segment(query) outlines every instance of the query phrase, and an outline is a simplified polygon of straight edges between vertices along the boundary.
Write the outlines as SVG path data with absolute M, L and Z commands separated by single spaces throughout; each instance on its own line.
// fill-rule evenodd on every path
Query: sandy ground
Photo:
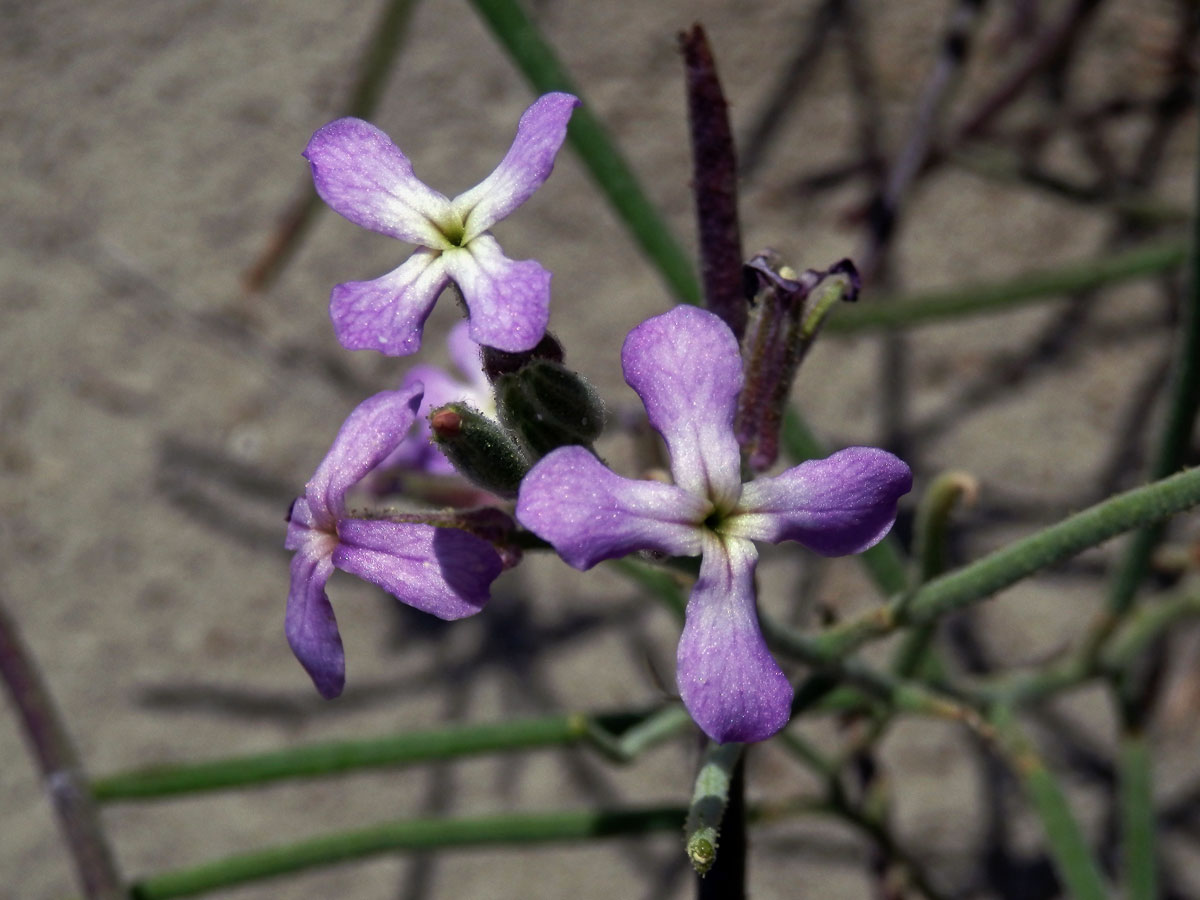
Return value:
M 405 249 L 326 214 L 276 286 L 248 300 L 238 284 L 306 175 L 300 152 L 313 130 L 338 114 L 381 4 L 373 2 L 0 2 L 0 514 L 0 591 L 20 621 L 91 771 L 276 748 L 299 742 L 556 711 L 653 703 L 672 670 L 674 623 L 621 582 L 539 558 L 504 577 L 486 614 L 451 627 L 423 619 L 346 576 L 330 585 L 348 649 L 350 688 L 338 703 L 321 702 L 288 651 L 281 632 L 288 558 L 282 547 L 284 514 L 357 399 L 398 382 L 408 363 L 338 348 L 325 312 L 330 285 L 388 271 Z M 690 789 L 693 742 L 683 740 L 616 771 L 584 751 L 494 759 L 107 811 L 122 866 L 131 877 L 334 829 L 420 815 L 682 801 Z M 760 108 L 815 4 L 556 0 L 535 5 L 544 28 L 680 234 L 691 234 L 687 147 L 675 33 L 698 18 L 708 25 L 740 130 Z M 1164 353 L 1166 331 L 1148 327 L 1113 344 L 1086 341 L 1062 363 L 956 415 L 922 442 L 918 485 L 944 467 L 966 468 L 982 480 L 985 500 L 1037 507 L 1032 519 L 975 532 L 972 555 L 1056 516 L 1094 485 L 1127 392 Z M 421 3 L 376 122 L 395 137 L 428 182 L 451 194 L 475 183 L 502 155 L 531 94 L 462 0 Z M 536 255 L 555 275 L 553 322 L 573 361 L 617 408 L 633 402 L 616 362 L 627 329 L 671 302 L 571 156 L 564 152 L 552 180 L 497 234 L 515 259 Z M 391 857 L 233 892 L 238 898 L 512 898 L 689 897 L 676 837 L 595 846 L 450 854 L 436 861 Z M 992 277 L 1097 253 L 1108 232 L 1102 215 L 955 171 L 918 190 L 899 244 L 899 273 L 910 287 Z M 857 250 L 860 235 L 843 220 L 861 194 L 846 188 L 801 204 L 788 192 L 795 175 L 842 159 L 855 142 L 843 67 L 826 65 L 742 199 L 747 250 L 771 246 L 799 265 L 823 265 Z M 956 731 L 919 722 L 899 728 L 885 746 L 901 835 L 951 873 L 979 829 L 977 780 Z M 0 898 L 64 898 L 74 890 L 68 862 L 12 716 L 0 718 Z M 1020 351 L 1056 314 L 1041 307 L 991 320 L 921 330 L 911 344 L 915 416 L 936 418 L 959 388 Z M 752 860 L 754 897 L 867 897 L 863 846 L 844 830 L 800 821 L 766 831 Z M 818 429 L 834 445 L 876 440 L 877 340 L 828 339 L 808 362 L 797 393 Z M 1099 600 L 1095 582 L 1062 574 L 1018 589 L 980 613 L 998 657 L 1029 662 L 1058 647 Z M 931 60 L 944 4 L 868 4 L 893 142 Z M 1135 0 L 1111 3 L 1098 31 L 1114 62 L 1093 72 L 1097 86 L 1146 75 L 1124 29 Z M 1098 318 L 1111 332 L 1160 308 L 1147 284 L 1107 294 Z M 1157 191 L 1179 203 L 1189 196 L 1193 127 L 1168 147 Z M 823 583 L 821 601 L 838 610 L 872 602 L 855 566 L 841 562 Z M 753 796 L 797 783 L 794 767 L 773 749 L 755 759 Z M 1102 704 L 1084 695 L 1079 726 L 1106 742 Z M 431 356 L 456 313 L 443 302 L 426 333 Z M 1004 52 L 985 42 L 978 84 Z M 792 563 L 782 559 L 765 577 L 783 590 Z M 1192 730 L 1168 743 L 1183 752 Z

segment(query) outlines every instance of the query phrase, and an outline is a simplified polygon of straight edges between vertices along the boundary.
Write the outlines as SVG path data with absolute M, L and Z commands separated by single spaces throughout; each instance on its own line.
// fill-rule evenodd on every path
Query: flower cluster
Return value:
M 577 100 L 566 94 L 548 94 L 523 114 L 512 147 L 492 175 L 452 201 L 418 181 L 408 160 L 382 132 L 360 119 L 340 119 L 318 130 L 305 151 L 318 193 L 336 211 L 358 225 L 419 245 L 404 264 L 375 281 L 339 284 L 332 291 L 330 310 L 335 330 L 344 347 L 404 356 L 418 351 L 425 320 L 438 296 L 452 281 L 461 293 L 469 318 L 451 334 L 451 356 L 468 380 L 465 384 L 430 366 L 414 366 L 398 390 L 376 394 L 353 411 L 290 514 L 286 547 L 294 552 L 286 621 L 287 640 L 323 696 L 336 696 L 344 685 L 344 653 L 325 586 L 334 567 L 374 582 L 403 602 L 446 620 L 480 611 L 496 576 L 520 557 L 511 537 L 517 525 L 501 511 L 489 511 L 508 524 L 496 529 L 471 527 L 486 518 L 473 513 L 350 515 L 345 494 L 379 468 L 407 468 L 442 474 L 455 470 L 482 485 L 493 462 L 511 474 L 516 520 L 579 570 L 638 551 L 701 559 L 678 647 L 677 682 L 682 700 L 701 729 L 717 742 L 762 740 L 782 729 L 789 717 L 793 688 L 765 645 L 757 616 L 755 542 L 795 541 L 824 556 L 858 553 L 882 539 L 895 521 L 898 499 L 912 487 L 908 465 L 881 449 L 856 447 L 743 483 L 746 442 L 734 426 L 747 377 L 737 337 L 717 315 L 686 305 L 647 320 L 630 332 L 620 356 L 626 380 L 642 400 L 648 419 L 667 445 L 673 482 L 626 479 L 604 466 L 590 446 L 603 411 L 589 386 L 556 359 L 538 358 L 548 322 L 550 274 L 538 262 L 508 260 L 488 230 L 524 202 L 548 178 Z M 485 372 L 480 348 L 505 365 Z M 482 444 L 463 453 L 475 434 Z

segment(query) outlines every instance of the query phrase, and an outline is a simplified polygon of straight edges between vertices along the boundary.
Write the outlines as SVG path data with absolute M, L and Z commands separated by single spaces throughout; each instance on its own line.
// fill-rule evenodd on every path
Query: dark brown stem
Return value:
M 64 837 L 73 856 L 80 886 L 88 900 L 122 900 L 126 895 L 116 864 L 76 753 L 51 698 L 13 619 L 0 598 L 0 675 L 13 700 L 17 716 L 42 773 L 43 782 L 54 806 Z
M 742 267 L 743 258 L 737 204 L 737 164 L 727 105 L 717 74 L 714 60 L 703 27 L 697 24 L 679 37 L 685 64 L 689 119 L 693 158 L 693 187 L 695 195 L 703 288 L 706 307 L 721 317 L 740 339 L 746 327 L 748 303 L 743 290 Z

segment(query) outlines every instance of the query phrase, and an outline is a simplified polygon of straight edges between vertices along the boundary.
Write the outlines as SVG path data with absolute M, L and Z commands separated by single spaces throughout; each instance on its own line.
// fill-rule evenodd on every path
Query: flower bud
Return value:
M 514 436 L 499 424 L 466 404 L 452 403 L 434 410 L 430 416 L 433 440 L 459 473 L 476 485 L 502 497 L 516 497 L 521 480 L 531 466 Z
M 596 392 L 582 376 L 555 362 L 542 360 L 531 362 L 516 373 L 503 375 L 496 382 L 497 409 L 501 422 L 517 433 L 536 458 L 540 458 L 558 447 L 570 445 L 590 446 L 603 431 L 605 414 L 603 404 Z
M 482 362 L 484 374 L 491 383 L 495 384 L 502 375 L 515 373 L 535 360 L 548 360 L 560 364 L 564 358 L 564 349 L 554 336 L 547 331 L 539 343 L 531 350 L 520 352 L 509 352 L 486 346 L 482 346 Z

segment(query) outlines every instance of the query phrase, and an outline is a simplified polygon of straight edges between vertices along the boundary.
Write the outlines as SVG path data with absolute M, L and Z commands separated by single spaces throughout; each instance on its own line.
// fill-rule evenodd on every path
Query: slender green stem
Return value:
M 1148 645 L 1181 620 L 1200 616 L 1200 594 L 1186 594 L 1139 609 L 1126 618 L 1121 628 L 1106 644 L 1098 656 L 1087 647 L 1083 647 L 1057 663 L 1034 670 L 1005 675 L 984 684 L 971 687 L 968 692 L 975 702 L 983 704 L 1002 704 L 1018 707 L 1033 703 L 1102 675 L 1124 671 Z
M 667 224 L 645 194 L 636 177 L 546 40 L 516 0 L 470 0 L 473 6 L 532 86 L 539 92 L 566 91 L 579 97 L 584 104 L 574 112 L 568 131 L 569 140 L 614 210 L 678 298 L 686 303 L 699 304 L 701 295 L 693 263 L 677 242 Z
M 646 750 L 678 734 L 690 725 L 691 719 L 686 709 L 680 704 L 671 704 L 653 713 L 637 724 L 630 727 L 619 736 L 615 736 L 596 719 L 589 720 L 587 737 L 592 746 L 611 760 L 622 764 L 630 762 Z
M 735 768 L 741 760 L 744 745 L 736 743 L 718 744 L 710 741 L 706 749 L 703 761 L 696 778 L 693 795 L 685 827 L 687 855 L 697 873 L 702 875 L 709 871 L 716 859 L 721 821 L 725 811 Z
M 1158 895 L 1152 758 L 1140 718 L 1151 702 L 1147 694 L 1152 688 L 1142 687 L 1130 674 L 1131 667 L 1113 674 L 1110 680 L 1123 718 L 1118 756 L 1118 780 L 1121 803 L 1121 836 L 1125 894 L 1131 900 L 1150 900 Z M 1162 478 L 1183 464 L 1189 449 L 1200 401 L 1200 157 L 1197 157 L 1196 201 L 1190 257 L 1189 280 L 1167 398 L 1167 410 L 1151 467 L 1150 478 Z M 1166 524 L 1158 522 L 1141 527 L 1127 547 L 1107 598 L 1105 614 L 1091 634 L 1088 650 L 1099 651 L 1133 608 L 1138 591 L 1149 570 L 1152 553 L 1162 539 Z
M 658 566 L 653 566 L 630 557 L 610 561 L 609 566 L 644 588 L 676 616 L 679 621 L 683 622 L 688 596 L 681 579 L 683 575 Z
M 1124 895 L 1129 900 L 1154 900 L 1159 897 L 1156 858 L 1155 816 L 1153 792 L 1153 756 L 1146 736 L 1142 731 L 1128 730 L 1121 737 L 1117 761 L 1118 782 L 1120 791 L 1120 801 Z
M 964 285 L 950 289 L 888 298 L 877 297 L 868 303 L 843 307 L 825 324 L 829 332 L 842 334 L 908 327 L 971 315 L 1000 312 L 1031 303 L 1148 276 L 1177 268 L 1187 257 L 1186 242 L 1175 241 L 1142 247 L 1122 253 L 1046 271 L 1025 274 L 1007 281 Z
M 223 858 L 196 866 L 149 877 L 134 884 L 132 891 L 133 900 L 163 900 L 194 895 L 384 853 L 484 846 L 556 843 L 662 832 L 676 832 L 688 811 L 676 806 L 611 810 L 508 814 L 466 819 L 439 818 L 401 821 L 316 838 Z
M 262 785 L 283 779 L 320 777 L 368 768 L 397 767 L 467 755 L 504 752 L 575 743 L 585 738 L 591 720 L 579 713 L 524 720 L 471 725 L 426 732 L 413 732 L 366 740 L 339 741 L 296 747 L 276 752 L 219 759 L 206 762 L 146 768 L 96 779 L 92 785 L 93 794 L 101 802 L 140 801 L 180 794 Z
M 1150 478 L 1162 478 L 1175 471 L 1185 462 L 1200 402 L 1200 170 L 1197 179 L 1197 206 L 1190 257 L 1189 282 L 1174 360 L 1166 414 L 1149 475 Z M 1162 526 L 1156 524 L 1140 530 L 1128 547 L 1108 598 L 1107 607 L 1111 617 L 1118 617 L 1129 609 L 1148 569 L 1151 554 L 1162 538 Z
M 944 573 L 948 566 L 946 546 L 951 515 L 959 502 L 970 503 L 978 490 L 978 482 L 967 473 L 950 471 L 939 475 L 926 490 L 917 507 L 915 526 L 915 554 L 918 566 L 917 584 L 923 584 Z M 928 680 L 940 677 L 943 667 L 931 648 L 937 634 L 938 622 L 929 622 L 905 633 L 893 659 L 892 667 L 898 676 L 911 677 L 921 672 Z M 906 601 L 913 594 L 905 594 L 900 598 L 897 612 L 902 615 Z
M 896 616 L 899 600 L 827 630 L 815 639 L 813 651 L 829 661 L 840 659 L 867 642 L 894 632 L 901 625 L 926 623 L 988 597 L 1043 568 L 1058 563 L 1124 532 L 1164 519 L 1200 503 L 1200 467 L 1115 496 L 918 588 L 910 599 L 903 600 L 904 616 Z
M 998 707 L 993 713 L 991 720 L 1006 749 L 1006 754 L 1042 823 L 1049 845 L 1051 857 L 1069 895 L 1076 900 L 1108 900 L 1108 893 L 1097 862 L 1056 778 L 1047 768 L 1029 740 L 1021 733 L 1010 708 Z

